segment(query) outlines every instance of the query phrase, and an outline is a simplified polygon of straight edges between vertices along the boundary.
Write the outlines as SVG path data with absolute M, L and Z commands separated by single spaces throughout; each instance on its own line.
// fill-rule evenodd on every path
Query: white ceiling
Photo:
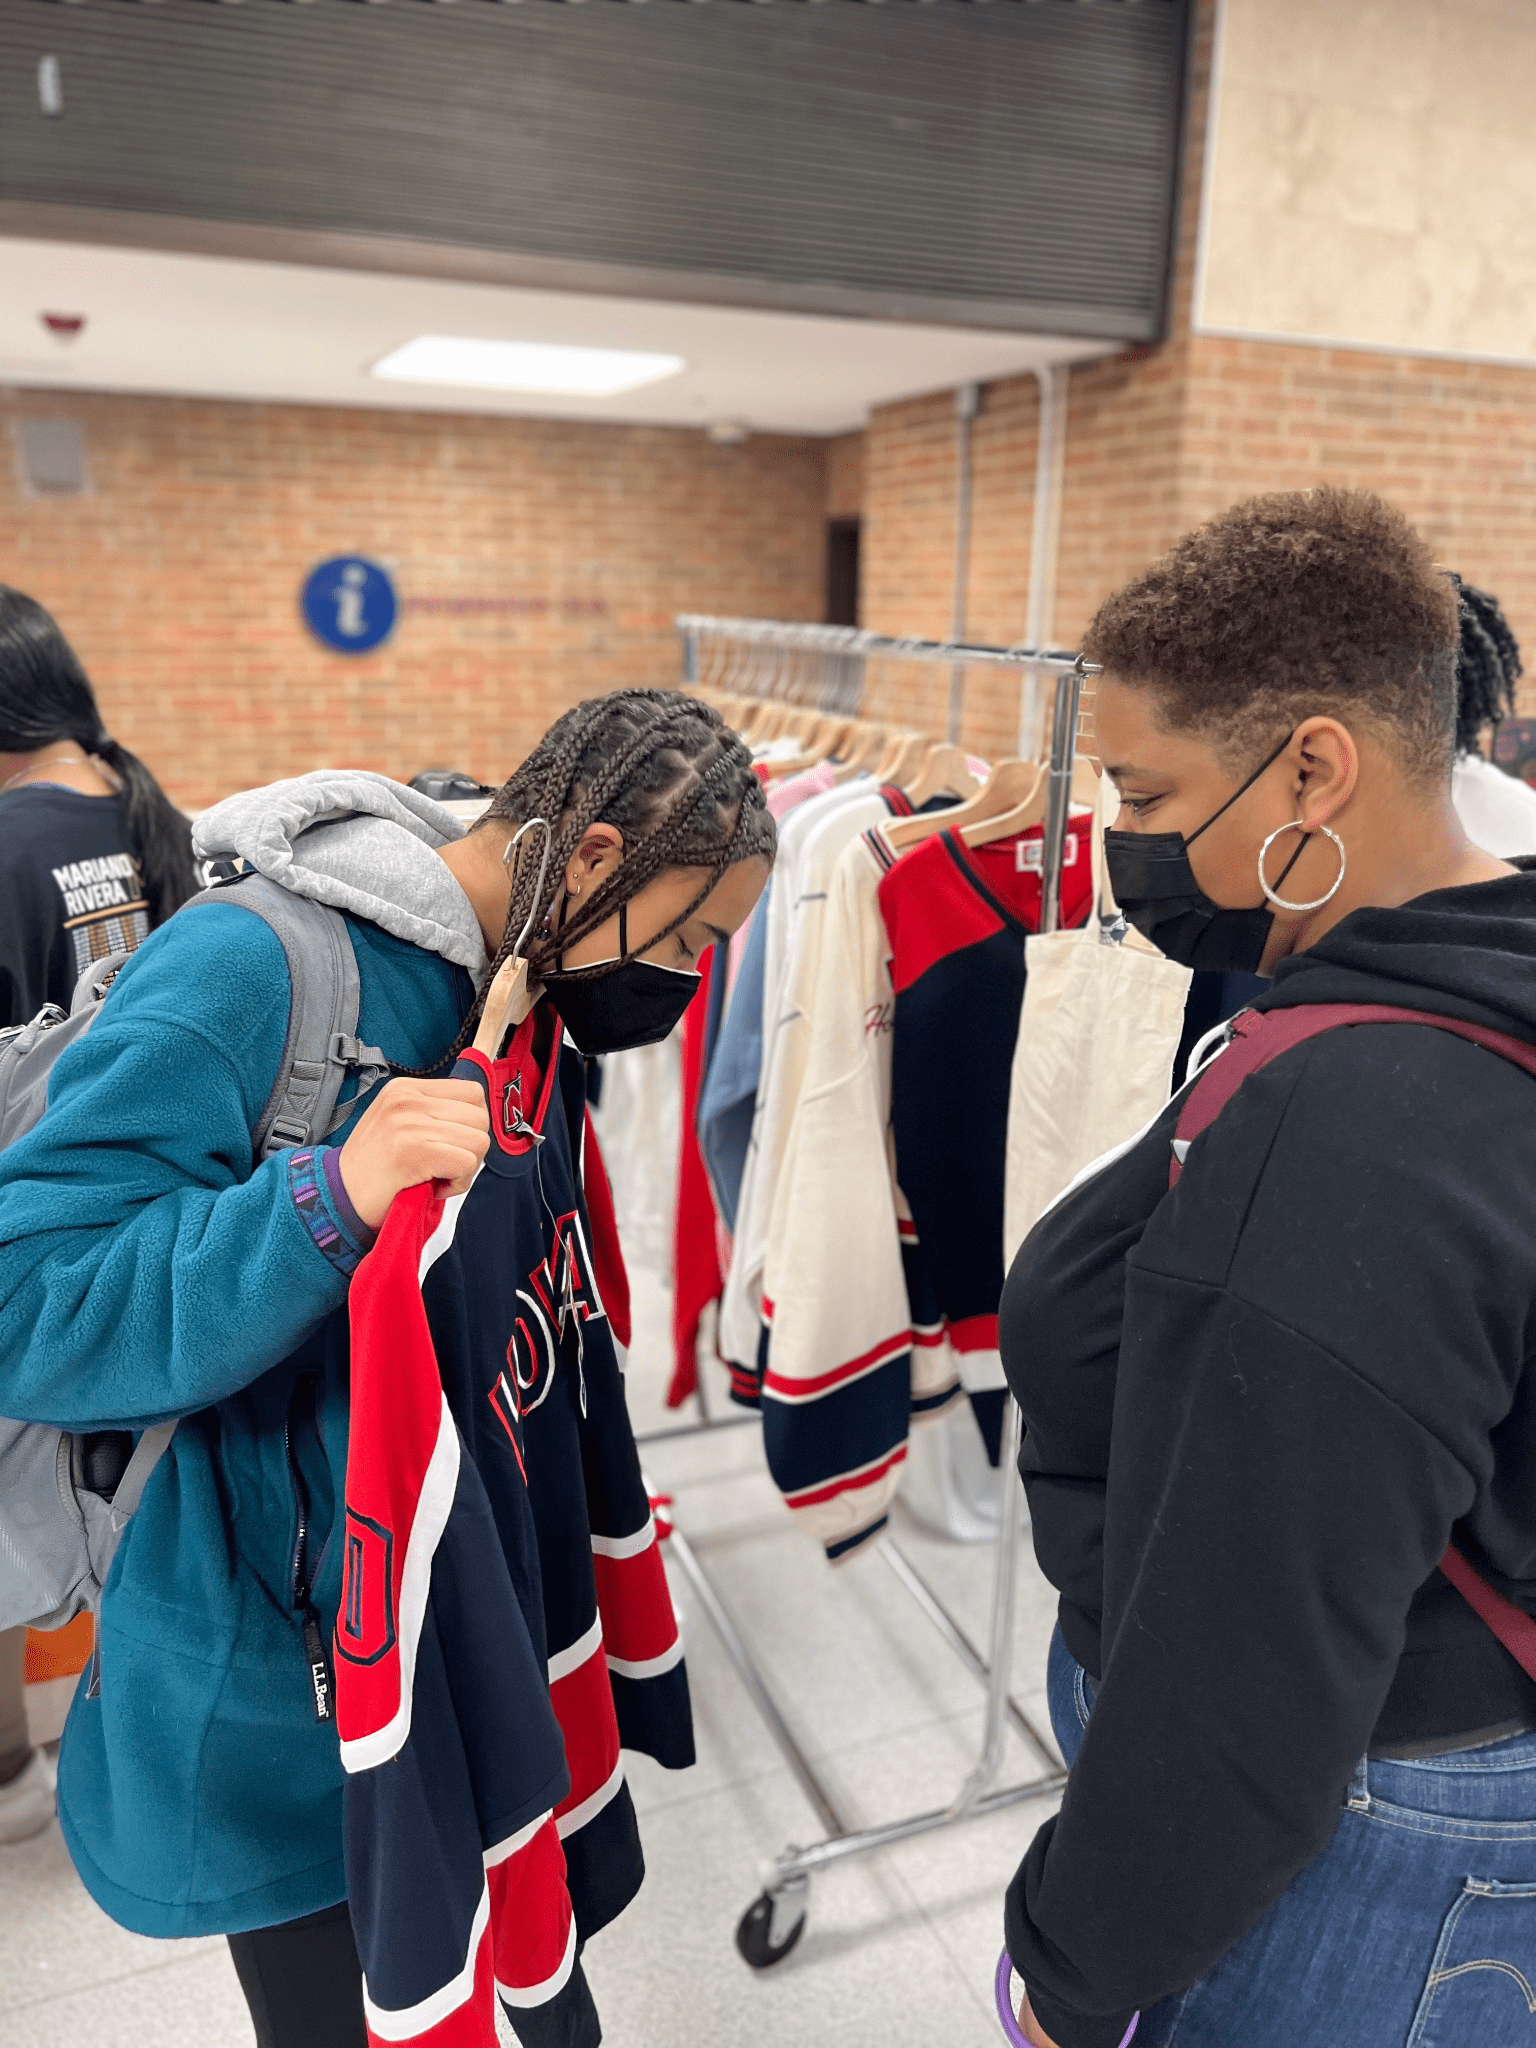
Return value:
M 686 305 L 65 242 L 0 237 L 0 384 L 692 426 L 737 420 L 758 431 L 829 434 L 861 427 L 871 406 L 971 381 L 988 381 L 1045 363 L 1081 360 L 1111 352 L 1112 344 L 1009 333 Z M 608 399 L 549 397 L 380 381 L 367 374 L 372 361 L 422 333 L 651 350 L 681 355 L 688 368 L 662 382 Z M 85 329 L 73 342 L 56 339 L 41 323 L 44 312 L 86 315 Z

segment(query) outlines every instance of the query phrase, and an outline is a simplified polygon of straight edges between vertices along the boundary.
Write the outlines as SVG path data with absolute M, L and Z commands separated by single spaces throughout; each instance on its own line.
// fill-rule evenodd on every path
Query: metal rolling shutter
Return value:
M 1186 36 L 1186 0 L 1009 0 L 886 5 L 596 4 L 391 4 L 102 0 L 0 0 L 0 226 L 45 233 L 50 208 L 86 209 L 314 234 L 399 238 L 521 258 L 524 281 L 569 282 L 765 306 L 966 321 L 1131 340 L 1159 332 L 1168 258 Z M 47 119 L 38 101 L 38 63 L 57 56 L 64 112 Z

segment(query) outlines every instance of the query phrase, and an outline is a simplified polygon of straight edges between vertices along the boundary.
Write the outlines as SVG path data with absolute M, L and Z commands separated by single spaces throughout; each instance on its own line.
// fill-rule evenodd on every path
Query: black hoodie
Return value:
M 1435 1568 L 1450 1536 L 1501 1593 L 1536 1609 L 1536 1079 L 1494 1053 L 1430 1026 L 1372 1024 L 1323 1033 L 1254 1074 L 1190 1151 L 1177 1189 L 1168 1191 L 1173 1105 L 1138 1143 L 1045 1216 L 1019 1252 L 1003 1296 L 1000 1351 L 1028 1429 L 1022 1463 L 1040 1566 L 1058 1590 L 1065 1643 L 1100 1685 L 1060 1814 L 1039 1831 L 1007 1895 L 1007 1944 L 1044 2028 L 1064 2048 L 1116 2048 L 1134 2011 L 1188 1986 L 1216 1964 L 1328 1844 L 1359 1757 L 1536 1723 L 1536 1687 Z M 1309 952 L 1283 962 L 1258 1009 L 1341 1002 L 1394 1004 L 1467 1020 L 1536 1044 L 1536 874 L 1523 874 L 1351 915 Z

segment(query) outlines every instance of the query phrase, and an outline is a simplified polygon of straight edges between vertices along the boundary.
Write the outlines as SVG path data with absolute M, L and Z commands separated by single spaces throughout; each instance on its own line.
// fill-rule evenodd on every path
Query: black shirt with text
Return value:
M 28 1021 L 48 1002 L 67 1008 L 79 978 L 92 963 L 112 953 L 133 951 L 148 935 L 149 919 L 141 880 L 127 833 L 122 796 L 91 797 L 56 784 L 31 784 L 0 796 L 0 1029 Z

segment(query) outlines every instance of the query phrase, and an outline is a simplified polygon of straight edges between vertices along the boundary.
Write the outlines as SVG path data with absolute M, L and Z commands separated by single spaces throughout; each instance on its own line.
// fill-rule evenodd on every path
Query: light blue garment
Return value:
M 1411 1760 L 1362 1761 L 1348 1790 L 1329 1846 L 1299 1873 L 1267 1914 L 1204 1978 L 1141 2014 L 1133 2048 L 1344 2048 L 1529 2048 L 1536 2032 L 1536 1737 L 1528 1733 L 1484 1747 Z M 1058 1627 L 1049 1650 L 1048 1689 L 1053 1731 L 1069 1767 L 1078 1753 L 1092 1708 L 1094 1684 L 1067 1650 Z
M 751 1133 L 762 1060 L 768 893 L 766 888 L 753 912 L 737 977 L 700 1093 L 696 1122 L 700 1146 L 723 1223 L 733 1232 Z
M 102 1599 L 100 1697 L 76 1696 L 61 1751 L 58 1807 L 67 1845 L 91 1894 L 121 1924 L 154 1937 L 243 1930 L 313 1912 L 343 1898 L 340 1764 L 334 1723 L 317 1724 L 290 1575 L 298 1508 L 283 1435 L 301 1377 L 313 1374 L 314 1411 L 301 1399 L 295 1452 L 310 1505 L 313 1601 L 329 1642 L 340 1584 L 341 1546 L 328 1540 L 344 1482 L 347 1441 L 347 1270 L 361 1248 L 326 1194 L 324 1172 L 301 1174 L 301 1154 L 279 1154 L 253 1170 L 249 1134 L 278 1070 L 289 1006 L 285 956 L 269 926 L 234 903 L 171 919 L 126 965 L 90 1033 L 59 1059 L 44 1119 L 0 1157 L 0 1413 L 70 1427 L 134 1426 L 185 1415 L 121 1544 Z M 469 976 L 446 959 L 348 916 L 360 978 L 359 1036 L 406 1066 L 433 1061 L 451 1041 L 471 995 Z

